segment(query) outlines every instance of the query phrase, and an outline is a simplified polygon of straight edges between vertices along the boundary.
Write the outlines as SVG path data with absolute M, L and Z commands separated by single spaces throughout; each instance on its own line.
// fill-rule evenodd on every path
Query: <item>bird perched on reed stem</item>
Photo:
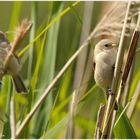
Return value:
M 115 64 L 117 55 L 117 44 L 113 43 L 110 39 L 104 39 L 100 41 L 99 41 L 95 47 L 94 54 L 94 76 L 96 84 L 100 87 L 101 87 L 107 94 L 109 89 L 110 90 L 113 77 L 114 69 Z
M 27 90 L 19 74 L 20 68 L 20 66 L 18 58 L 15 53 L 14 54 L 11 50 L 12 48 L 9 41 L 8 40 L 5 34 L 1 31 L 0 32 L 0 82 L 5 74 L 10 74 L 12 77 L 16 90 L 16 91 L 20 93 L 21 92 L 27 92 Z M 4 66 L 5 64 L 6 59 L 8 55 L 10 56 L 8 61 L 7 62 L 6 67 Z

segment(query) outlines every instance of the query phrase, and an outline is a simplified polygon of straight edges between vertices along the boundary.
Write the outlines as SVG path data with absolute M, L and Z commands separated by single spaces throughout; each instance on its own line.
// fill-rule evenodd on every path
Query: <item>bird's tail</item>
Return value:
M 19 93 L 23 92 L 21 93 L 27 93 L 28 92 L 27 89 L 24 84 L 20 76 L 19 75 L 16 75 L 12 76 L 12 77 L 15 87 L 16 91 Z

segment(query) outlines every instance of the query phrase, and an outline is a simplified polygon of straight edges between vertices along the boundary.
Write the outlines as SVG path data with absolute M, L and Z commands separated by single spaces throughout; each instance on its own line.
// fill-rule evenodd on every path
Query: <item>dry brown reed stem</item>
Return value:
M 119 103 L 121 98 L 123 94 L 124 89 L 128 75 L 129 70 L 130 72 L 130 66 L 131 68 L 132 61 L 129 61 L 127 61 L 125 67 L 125 68 L 121 82 L 120 86 L 117 96 L 116 100 L 118 104 Z M 130 45 L 130 48 L 129 53 L 127 59 L 128 60 L 129 60 L 129 58 L 132 60 L 133 60 L 134 55 L 136 48 L 136 47 L 140 33 L 138 33 L 137 30 L 134 34 L 133 38 L 132 36 L 132 41 Z M 118 111 L 114 110 L 112 118 L 111 129 L 112 129 L 113 129 L 114 125 L 117 112 Z M 111 130 L 110 131 L 110 137 L 111 135 L 112 130 Z M 134 47 L 134 51 L 133 49 Z
M 116 99 L 117 103 L 119 103 L 121 98 L 123 94 L 124 89 L 127 79 L 130 69 L 132 65 L 133 60 L 135 55 L 137 45 L 140 34 L 139 28 L 140 24 L 140 9 L 139 11 L 139 15 L 136 27 L 133 34 L 130 44 L 128 52 L 127 59 L 123 73 L 119 89 Z M 109 128 L 111 128 L 109 132 L 110 135 L 109 136 L 111 137 L 113 129 L 115 122 L 117 112 L 115 109 L 112 116 L 111 127 Z
M 123 91 L 124 91 L 124 89 L 128 75 L 132 64 L 133 59 L 135 54 L 136 48 L 138 41 L 140 33 L 137 29 L 136 27 L 136 30 L 135 30 L 133 35 L 132 38 L 128 52 L 127 60 L 125 65 L 125 69 L 124 69 L 122 78 L 121 82 L 121 86 L 120 86 L 117 98 L 118 103 L 119 102 Z
M 11 134 L 11 138 L 14 139 L 16 138 L 16 118 L 15 107 L 15 103 L 13 95 L 11 98 L 10 105 L 10 120 Z
M 137 83 L 133 96 L 129 106 L 127 110 L 127 115 L 130 120 L 131 120 L 135 110 L 136 105 L 140 97 L 140 79 Z M 137 54 L 140 50 L 140 48 L 137 48 L 136 51 Z
M 132 79 L 134 68 L 134 59 L 130 70 L 126 84 L 124 91 L 124 94 L 122 102 L 122 106 L 125 107 L 128 101 L 129 93 L 131 85 Z
M 112 88 L 111 88 L 114 95 L 115 96 L 110 95 L 108 98 L 108 101 L 106 107 L 104 119 L 103 126 L 103 133 L 101 138 L 110 138 L 110 132 L 107 130 L 109 130 L 111 125 L 110 123 L 111 115 L 113 111 L 116 98 L 116 93 L 119 79 L 120 75 L 120 73 L 122 65 L 124 53 L 124 49 L 126 48 L 123 47 L 123 43 L 126 30 L 127 21 L 128 17 L 131 4 L 131 3 L 129 0 L 127 7 L 124 23 L 121 36 L 119 45 L 117 57 L 115 67 L 114 75 L 112 84 Z
M 98 112 L 96 125 L 95 132 L 94 139 L 100 139 L 102 134 L 101 128 L 102 126 L 101 127 L 103 120 L 105 108 L 105 105 L 100 104 L 100 106 Z
M 134 113 L 135 108 L 138 101 L 140 97 L 140 80 L 139 80 L 134 93 L 134 96 L 133 96 L 128 109 L 127 111 L 127 115 L 129 119 L 131 119 Z

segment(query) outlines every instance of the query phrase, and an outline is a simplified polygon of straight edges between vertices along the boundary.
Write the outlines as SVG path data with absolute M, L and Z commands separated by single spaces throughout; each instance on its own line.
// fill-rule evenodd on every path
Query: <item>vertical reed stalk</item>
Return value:
M 10 106 L 10 120 L 11 134 L 11 138 L 14 139 L 16 138 L 16 119 L 15 106 L 14 96 L 11 97 Z
M 115 103 L 116 97 L 116 93 L 119 79 L 120 75 L 120 73 L 122 65 L 124 53 L 124 49 L 126 48 L 123 47 L 123 43 L 126 30 L 127 21 L 128 17 L 131 4 L 131 1 L 129 1 L 127 7 L 124 23 L 121 35 L 118 51 L 117 58 L 115 66 L 114 76 L 112 84 L 112 91 L 114 95 L 114 96 L 109 95 L 108 101 L 106 107 L 104 119 L 103 126 L 103 133 L 101 138 L 110 138 L 112 133 L 110 130 L 110 132 L 108 131 L 110 128 L 111 124 L 110 122 L 111 118 Z
M 124 89 L 127 79 L 130 69 L 131 68 L 134 57 L 135 56 L 136 48 L 140 34 L 139 28 L 140 22 L 140 9 L 139 11 L 139 15 L 136 27 L 131 40 L 128 52 L 127 59 L 123 73 L 119 89 L 116 100 L 117 102 L 118 103 L 119 103 L 123 93 Z M 110 138 L 112 134 L 112 130 L 114 126 L 116 116 L 117 112 L 115 109 L 112 116 L 111 127 L 111 128 L 109 132 L 110 132 Z
M 123 107 L 125 107 L 128 101 L 130 88 L 131 86 L 132 79 L 134 68 L 134 59 L 133 62 L 128 76 L 127 82 L 125 87 L 124 94 L 122 102 Z

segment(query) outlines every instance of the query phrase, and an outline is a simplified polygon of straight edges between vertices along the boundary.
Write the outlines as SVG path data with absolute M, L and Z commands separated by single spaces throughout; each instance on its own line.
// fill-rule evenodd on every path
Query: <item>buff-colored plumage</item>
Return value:
M 102 88 L 106 93 L 108 89 L 110 89 L 112 81 L 114 69 L 115 61 L 116 61 L 117 49 L 116 44 L 114 44 L 111 40 L 107 39 L 104 39 L 102 40 L 98 43 L 97 44 L 95 47 L 94 54 L 94 61 L 95 65 L 94 72 L 94 77 L 97 85 Z

